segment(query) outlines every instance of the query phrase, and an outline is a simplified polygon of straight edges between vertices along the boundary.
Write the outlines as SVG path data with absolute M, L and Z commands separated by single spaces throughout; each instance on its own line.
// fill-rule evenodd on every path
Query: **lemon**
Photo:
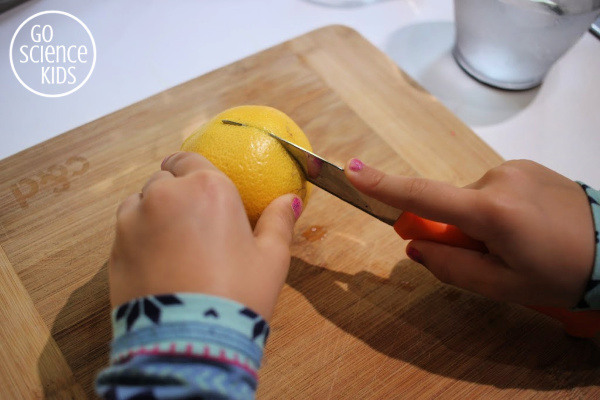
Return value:
M 191 134 L 182 144 L 181 150 L 195 152 L 204 156 L 229 177 L 238 189 L 251 225 L 254 226 L 266 206 L 276 198 L 287 193 L 294 193 L 306 204 L 313 186 L 305 180 L 305 176 L 300 166 L 278 141 L 264 131 L 268 131 L 310 151 L 312 148 L 306 136 L 294 121 L 284 113 L 272 107 L 253 105 L 245 105 L 228 109 L 220 113 Z M 244 124 L 245 126 L 225 124 L 222 120 L 228 120 Z

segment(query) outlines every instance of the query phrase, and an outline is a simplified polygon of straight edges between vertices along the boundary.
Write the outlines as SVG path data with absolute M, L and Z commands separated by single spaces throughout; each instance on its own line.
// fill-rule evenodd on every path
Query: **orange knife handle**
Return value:
M 538 312 L 551 317 L 559 321 L 563 324 L 566 333 L 571 336 L 581 338 L 594 338 L 600 330 L 600 311 L 596 310 L 574 311 L 565 308 L 551 307 L 527 306 L 530 308 Z
M 483 242 L 478 241 L 468 236 L 455 226 L 424 219 L 416 215 L 409 212 L 404 212 L 394 225 L 394 229 L 403 239 L 408 240 L 416 239 L 432 241 L 449 245 L 482 252 L 487 252 L 487 249 Z M 593 338 L 600 330 L 600 310 L 578 311 L 572 311 L 566 308 L 548 307 L 526 306 L 529 308 L 553 318 L 562 323 L 566 333 L 574 337 L 585 338 Z
M 462 248 L 483 252 L 487 252 L 487 249 L 483 242 L 478 241 L 468 236 L 455 226 L 429 220 L 420 217 L 414 214 L 404 211 L 394 225 L 395 230 L 399 236 L 406 240 L 416 239 L 432 241 Z

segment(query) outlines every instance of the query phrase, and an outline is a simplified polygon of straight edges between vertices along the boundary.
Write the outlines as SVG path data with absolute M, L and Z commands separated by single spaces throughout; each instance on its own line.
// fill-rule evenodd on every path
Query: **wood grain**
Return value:
M 0 246 L 0 280 L 2 284 L 0 294 L 0 308 L 2 315 L 0 329 L 0 359 L 4 360 L 3 364 L 10 366 L 10 373 L 0 373 L 0 386 L 2 390 L 2 395 L 11 398 L 41 398 L 43 394 L 42 387 L 51 397 L 60 398 L 75 398 L 84 395 L 81 387 L 77 384 L 69 367 L 55 341 L 49 334 L 48 328 L 37 311 L 29 295 L 10 264 L 4 251 Z
M 340 165 L 355 156 L 391 173 L 430 177 L 463 186 L 503 161 L 443 106 L 357 33 L 340 25 L 320 29 L 190 81 L 0 161 L 0 304 L 3 310 L 0 325 L 0 397 L 22 399 L 44 397 L 93 398 L 93 380 L 99 369 L 106 365 L 111 331 L 110 327 L 106 265 L 113 237 L 116 207 L 129 194 L 138 192 L 147 178 L 158 169 L 163 157 L 178 149 L 183 139 L 195 128 L 223 109 L 241 104 L 266 104 L 283 110 L 302 127 L 318 153 Z M 600 394 L 600 340 L 577 340 L 566 337 L 558 323 L 521 307 L 498 303 L 440 284 L 425 270 L 404 257 L 404 243 L 389 227 L 317 189 L 298 223 L 294 240 L 292 267 L 277 308 L 264 361 L 258 395 L 260 399 L 433 398 L 597 398 Z

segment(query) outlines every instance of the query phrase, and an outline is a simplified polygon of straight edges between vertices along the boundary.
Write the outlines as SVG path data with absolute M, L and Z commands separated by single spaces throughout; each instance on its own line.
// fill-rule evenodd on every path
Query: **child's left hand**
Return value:
M 163 160 L 162 170 L 151 177 L 140 193 L 129 197 L 120 206 L 117 213 L 117 232 L 109 264 L 110 298 L 113 307 L 141 296 L 179 292 L 193 292 L 225 297 L 239 302 L 254 310 L 267 320 L 271 318 L 277 298 L 286 278 L 290 262 L 290 245 L 295 221 L 301 210 L 302 204 L 296 196 L 288 195 L 277 198 L 264 211 L 253 232 L 236 188 L 229 178 L 199 154 L 179 152 Z

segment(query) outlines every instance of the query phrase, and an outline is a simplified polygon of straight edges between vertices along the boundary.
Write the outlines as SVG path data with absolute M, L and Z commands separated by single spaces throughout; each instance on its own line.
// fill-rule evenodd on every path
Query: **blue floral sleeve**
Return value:
M 588 309 L 595 309 L 600 310 L 600 242 L 599 238 L 600 224 L 600 191 L 594 189 L 580 182 L 578 182 L 584 190 L 588 198 L 590 205 L 594 221 L 595 232 L 594 233 L 596 246 L 594 264 L 592 274 L 588 283 L 583 297 L 576 308 L 581 310 Z
M 100 372 L 96 381 L 96 391 L 99 396 L 106 399 L 182 399 L 199 398 L 222 399 L 253 399 L 257 386 L 257 373 L 262 357 L 263 349 L 269 334 L 269 326 L 260 316 L 243 305 L 227 299 L 200 294 L 180 293 L 142 297 L 122 305 L 112 311 L 113 339 L 109 367 Z

